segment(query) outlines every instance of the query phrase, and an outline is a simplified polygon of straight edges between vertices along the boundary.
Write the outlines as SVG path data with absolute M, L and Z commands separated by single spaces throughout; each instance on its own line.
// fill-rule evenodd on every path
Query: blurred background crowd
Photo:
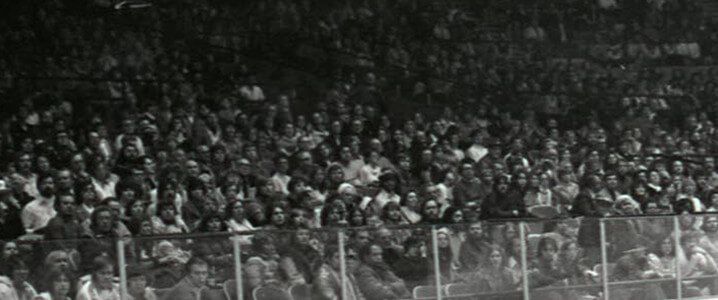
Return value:
M 718 69 L 713 66 L 718 34 L 711 4 L 696 0 L 515 0 L 279 1 L 125 1 L 122 6 L 112 1 L 51 0 L 0 4 L 0 237 L 3 242 L 0 266 L 0 299 L 119 299 L 116 240 L 125 240 L 130 299 L 178 299 L 191 291 L 208 299 L 230 295 L 210 293 L 234 279 L 231 234 L 240 234 L 245 299 L 285 297 L 261 294 L 266 285 L 281 291 L 301 285 L 313 299 L 340 299 L 339 269 L 346 269 L 348 299 L 410 299 L 416 287 L 431 286 L 438 272 L 444 284 L 461 284 L 473 292 L 517 291 L 522 285 L 520 241 L 528 242 L 530 287 L 588 284 L 600 282 L 599 217 L 637 216 L 608 222 L 607 237 L 611 275 L 620 280 L 673 277 L 678 269 L 684 277 L 718 274 L 718 219 L 708 213 L 718 210 L 716 104 Z M 618 289 L 610 299 L 655 299 L 675 297 L 675 286 L 656 285 Z M 600 289 L 564 290 L 534 294 L 538 299 L 583 299 L 599 295 Z M 713 278 L 685 282 L 686 297 L 718 293 Z M 680 214 L 681 243 L 673 241 L 670 214 Z M 439 270 L 435 270 L 431 228 L 438 229 Z M 336 229 L 346 232 L 348 245 L 339 252 Z M 520 229 L 516 219 L 540 219 Z

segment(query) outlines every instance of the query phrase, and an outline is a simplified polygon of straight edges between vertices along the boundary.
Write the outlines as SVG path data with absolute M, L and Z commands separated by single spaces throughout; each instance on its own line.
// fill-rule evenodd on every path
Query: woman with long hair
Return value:
M 51 270 L 46 276 L 45 283 L 45 287 L 41 293 L 33 300 L 70 300 L 71 298 L 72 287 L 73 277 L 68 270 L 56 269 L 58 270 Z
M 487 256 L 483 261 L 469 276 L 468 283 L 475 285 L 476 292 L 495 292 L 513 290 L 517 288 L 519 282 L 513 277 L 511 271 L 507 266 L 506 255 L 502 247 L 494 244 L 488 247 Z

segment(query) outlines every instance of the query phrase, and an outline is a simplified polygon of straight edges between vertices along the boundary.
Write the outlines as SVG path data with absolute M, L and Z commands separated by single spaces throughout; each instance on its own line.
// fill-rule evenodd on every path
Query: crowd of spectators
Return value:
M 181 299 L 234 277 L 231 234 L 239 234 L 247 298 L 256 287 L 311 284 L 313 299 L 338 299 L 341 290 L 340 261 L 346 259 L 349 299 L 408 299 L 414 287 L 431 284 L 437 271 L 443 283 L 466 283 L 483 292 L 514 291 L 521 287 L 520 231 L 513 218 L 547 219 L 528 231 L 539 240 L 529 248 L 531 287 L 596 283 L 600 278 L 594 269 L 600 258 L 598 217 L 712 212 L 718 210 L 716 104 L 718 71 L 711 67 L 659 67 L 664 64 L 688 66 L 712 64 L 717 37 L 711 20 L 702 16 L 694 1 L 559 1 L 546 5 L 533 1 L 255 1 L 248 5 L 234 1 L 158 1 L 142 10 L 117 10 L 75 1 L 30 1 L 24 4 L 4 4 L 0 28 L 0 91 L 3 118 L 0 133 L 0 275 L 0 299 L 117 299 L 117 239 L 125 241 L 131 299 L 155 299 L 154 289 L 168 289 L 165 299 Z M 608 224 L 609 258 L 616 266 L 612 276 L 624 280 L 674 276 L 672 265 L 681 265 L 685 277 L 718 273 L 718 217 L 681 216 L 684 238 L 678 248 L 672 244 L 670 219 L 623 219 Z M 690 295 L 714 293 L 713 283 L 698 280 L 683 289 Z M 439 271 L 434 270 L 430 229 L 438 226 Z M 670 289 L 652 285 L 642 296 L 649 300 L 670 296 Z M 549 299 L 578 299 L 579 290 L 536 294 Z M 350 238 L 342 259 L 334 230 L 344 228 Z M 573 57 L 572 45 L 585 45 L 585 56 Z M 627 288 L 613 296 L 637 299 Z

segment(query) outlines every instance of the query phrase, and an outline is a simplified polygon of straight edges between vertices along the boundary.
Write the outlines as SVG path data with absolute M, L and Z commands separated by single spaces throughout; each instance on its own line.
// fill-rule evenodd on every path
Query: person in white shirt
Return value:
M 92 178 L 92 182 L 97 192 L 99 200 L 102 200 L 107 198 L 116 196 L 115 191 L 115 187 L 119 179 L 117 175 L 110 173 L 107 164 L 104 162 L 98 162 L 95 167 L 94 175 Z
M 75 300 L 120 300 L 119 286 L 113 282 L 114 276 L 114 266 L 112 260 L 106 256 L 97 256 L 92 262 L 92 272 L 90 280 L 82 284 L 77 293 Z
M 52 218 L 57 214 L 54 207 L 55 203 L 55 187 L 53 177 L 48 175 L 41 175 L 38 179 L 37 183 L 39 194 L 37 198 L 26 205 L 23 209 L 21 215 L 22 222 L 27 233 L 33 233 L 45 227 Z
M 371 151 L 368 155 L 365 164 L 359 170 L 358 185 L 363 186 L 367 186 L 378 181 L 382 170 L 378 163 L 380 158 L 379 152 L 375 151 Z
M 283 156 L 279 156 L 276 160 L 276 171 L 270 179 L 274 188 L 275 192 L 281 193 L 285 195 L 289 195 L 288 184 L 292 177 L 287 174 L 289 170 L 289 162 L 287 158 Z

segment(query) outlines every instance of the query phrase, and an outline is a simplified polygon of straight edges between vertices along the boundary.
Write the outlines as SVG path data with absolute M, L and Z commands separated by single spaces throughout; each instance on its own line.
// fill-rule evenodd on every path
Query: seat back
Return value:
M 215 288 L 206 288 L 202 290 L 200 299 L 203 300 L 229 300 L 225 294 L 224 290 L 223 289 Z
M 254 300 L 292 300 L 292 296 L 286 291 L 272 286 L 261 286 L 254 289 L 252 293 Z
M 477 286 L 473 285 L 457 283 L 455 284 L 450 284 L 445 287 L 445 294 L 450 297 L 457 296 L 462 296 L 471 295 L 475 294 L 479 292 L 479 288 Z
M 229 279 L 222 284 L 223 290 L 226 297 L 231 300 L 235 299 L 239 299 L 237 297 L 236 279 Z
M 293 300 L 311 300 L 312 296 L 311 289 L 311 285 L 303 284 L 295 284 L 290 287 L 288 291 L 291 296 L 292 296 Z
M 437 299 L 436 286 L 418 286 L 413 289 L 413 298 L 416 299 Z

